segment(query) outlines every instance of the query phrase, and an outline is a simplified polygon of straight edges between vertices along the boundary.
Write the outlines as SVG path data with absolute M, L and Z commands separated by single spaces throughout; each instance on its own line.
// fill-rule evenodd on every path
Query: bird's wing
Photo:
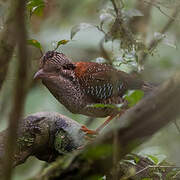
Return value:
M 121 73 L 115 69 L 113 67 L 99 64 L 95 63 L 97 64 L 81 64 L 81 69 L 77 70 L 78 72 L 78 78 L 79 76 L 81 86 L 84 92 L 85 93 L 89 96 L 92 97 L 97 100 L 102 100 L 111 98 L 111 97 L 119 95 L 123 90 L 124 93 L 126 87 L 124 83 L 123 78 L 121 81 Z

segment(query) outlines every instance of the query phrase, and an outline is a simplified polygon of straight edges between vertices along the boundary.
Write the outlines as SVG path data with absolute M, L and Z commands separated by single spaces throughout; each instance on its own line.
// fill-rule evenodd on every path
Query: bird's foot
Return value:
M 83 127 L 82 125 L 80 130 L 84 132 L 85 134 L 85 136 L 84 137 L 87 142 L 83 145 L 78 148 L 78 150 L 81 150 L 85 148 L 83 147 L 87 147 L 85 146 L 93 142 L 96 137 L 98 134 L 99 133 L 93 130 L 88 129 L 87 127 L 83 125 Z
M 98 135 L 98 133 L 96 131 L 88 129 L 87 127 L 83 125 L 82 127 L 81 125 L 81 129 L 79 129 L 86 133 L 86 135 Z
M 88 142 L 92 142 L 96 137 L 98 134 L 99 133 L 93 130 L 88 129 L 87 127 L 83 125 L 80 130 L 83 130 L 81 131 L 85 132 L 85 136 L 84 137 Z

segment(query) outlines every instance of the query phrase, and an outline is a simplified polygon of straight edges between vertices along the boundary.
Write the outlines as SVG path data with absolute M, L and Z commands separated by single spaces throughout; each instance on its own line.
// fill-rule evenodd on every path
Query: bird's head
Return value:
M 45 53 L 40 60 L 40 67 L 39 69 L 34 76 L 34 79 L 39 79 L 46 80 L 50 79 L 54 77 L 55 78 L 61 76 L 65 77 L 66 75 L 68 78 L 68 75 L 72 74 L 72 70 L 76 69 L 75 68 L 75 66 L 73 62 L 67 57 L 62 53 L 57 52 L 53 51 L 49 51 Z

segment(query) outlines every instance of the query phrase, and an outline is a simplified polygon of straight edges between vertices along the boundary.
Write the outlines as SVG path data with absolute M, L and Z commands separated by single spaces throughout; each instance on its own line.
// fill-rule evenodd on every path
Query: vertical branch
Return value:
M 111 0 L 113 6 L 117 16 L 119 15 L 119 10 L 117 6 L 116 5 L 115 0 Z
M 4 25 L 4 28 L 2 32 L 1 31 L 0 40 L 0 74 L 0 90 L 2 87 L 2 85 L 6 77 L 6 76 L 8 69 L 8 65 L 11 58 L 13 54 L 14 48 L 16 43 L 14 31 L 14 13 L 15 9 L 14 6 L 12 6 L 8 8 L 10 8 L 8 17 Z
M 17 77 L 14 89 L 14 96 L 12 109 L 10 113 L 9 120 L 9 128 L 6 147 L 4 165 L 4 179 L 6 180 L 10 180 L 11 178 L 13 155 L 15 150 L 15 146 L 17 137 L 17 132 L 19 121 L 23 111 L 23 109 L 26 93 L 27 70 L 27 56 L 26 39 L 25 18 L 25 8 L 26 0 L 17 0 L 15 4 L 16 10 L 14 15 L 16 22 L 14 32 L 15 30 L 16 39 L 18 47 L 18 52 L 19 56 L 18 57 L 19 59 L 17 71 Z

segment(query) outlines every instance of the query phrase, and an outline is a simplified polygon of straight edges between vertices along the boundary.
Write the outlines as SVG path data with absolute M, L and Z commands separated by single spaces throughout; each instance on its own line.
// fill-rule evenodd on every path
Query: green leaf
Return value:
M 40 16 L 41 16 L 43 12 L 43 8 L 45 7 L 45 4 L 43 0 L 30 0 L 27 4 L 27 9 L 31 12 L 29 13 L 34 14 Z
M 112 150 L 113 150 L 111 145 L 109 144 L 104 144 L 99 146 L 93 147 L 89 147 L 88 150 L 82 155 L 87 159 L 91 159 L 95 160 L 97 159 L 98 161 L 99 157 L 106 157 L 112 154 Z
M 150 160 L 155 164 L 158 164 L 159 163 L 159 159 L 156 157 L 151 155 L 147 155 Z
M 151 178 L 143 178 L 140 180 L 154 180 Z
M 134 160 L 137 164 L 140 160 L 141 159 L 137 156 L 134 156 Z
M 73 38 L 76 34 L 78 32 L 82 30 L 83 30 L 94 27 L 96 26 L 86 23 L 81 23 L 78 25 L 74 25 L 76 26 L 72 27 L 71 32 L 71 39 L 73 39 Z
M 106 180 L 107 179 L 105 175 L 104 176 L 99 178 L 98 180 Z
M 127 154 L 128 159 L 132 159 L 136 162 L 134 163 L 138 163 L 140 160 L 139 156 L 134 154 Z
M 98 104 L 93 104 L 87 105 L 87 107 L 100 108 L 107 108 L 105 107 L 109 108 L 113 108 L 111 109 L 117 108 L 119 111 L 123 105 L 124 104 L 104 104 L 96 103 Z
M 86 175 L 86 180 L 106 180 L 106 177 L 101 175 L 102 174 L 92 174 L 94 173 L 90 174 L 87 176 Z M 104 179 L 104 177 L 105 177 L 105 178 Z
M 147 155 L 147 156 L 153 163 L 157 165 L 159 162 L 158 158 L 154 156 L 150 155 Z
M 135 165 L 136 165 L 136 162 L 133 160 L 124 160 L 122 161 L 130 164 Z
M 31 40 L 27 40 L 28 45 L 29 45 L 33 46 L 37 48 L 42 52 L 42 47 L 40 43 L 41 42 L 36 41 L 38 40 L 32 39 Z
M 167 158 L 165 154 L 162 154 L 162 150 L 163 151 L 161 148 L 157 147 L 150 147 L 146 148 L 142 150 L 137 154 L 146 158 L 148 158 L 154 162 L 154 163 L 158 162 L 159 165 L 161 163 Z M 154 157 L 154 160 L 153 160 L 149 157 Z
M 40 5 L 35 7 L 32 9 L 32 14 L 35 14 L 39 16 L 42 16 L 43 12 L 44 5 Z
M 109 108 L 115 108 L 115 106 L 111 104 L 102 104 L 98 103 L 100 104 L 95 104 L 89 105 L 89 107 L 102 108 L 108 107 Z
M 69 41 L 70 40 L 60 40 L 60 42 L 59 40 L 55 49 L 57 49 L 59 46 L 67 44 Z
M 130 90 L 132 91 L 128 91 L 126 94 L 125 96 L 124 94 L 124 99 L 128 101 L 129 104 L 127 105 L 130 107 L 134 106 L 135 104 L 143 98 L 144 94 L 144 92 L 140 90 Z

